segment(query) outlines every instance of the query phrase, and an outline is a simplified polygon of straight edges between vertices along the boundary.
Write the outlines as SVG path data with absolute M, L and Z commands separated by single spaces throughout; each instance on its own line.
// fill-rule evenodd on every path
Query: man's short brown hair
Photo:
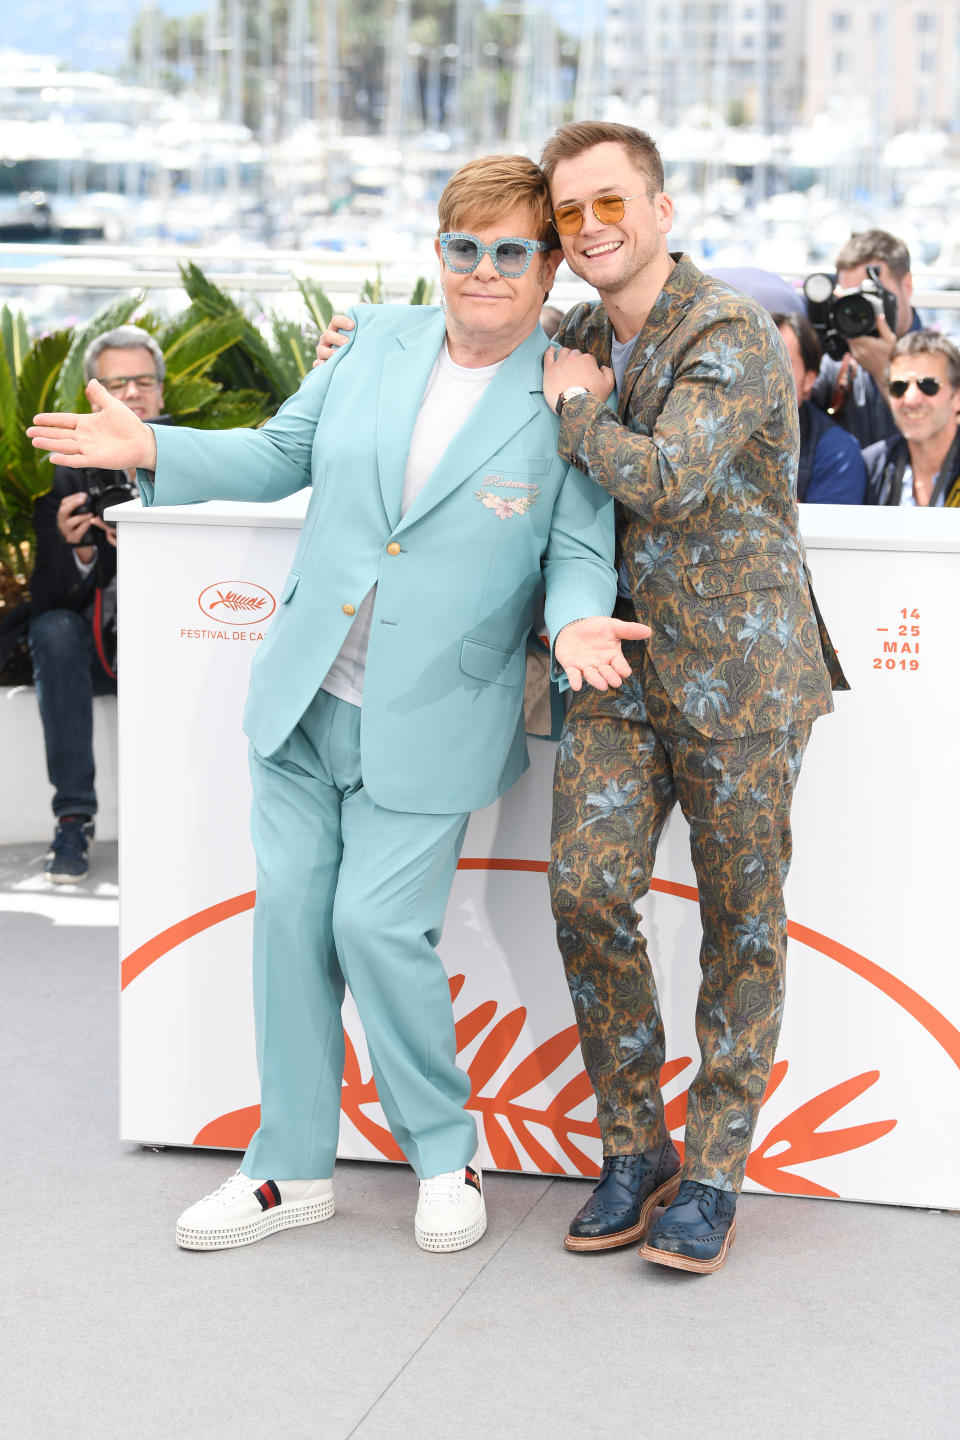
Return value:
M 886 231 L 874 229 L 852 233 L 836 257 L 835 266 L 837 271 L 853 269 L 863 265 L 884 262 L 894 277 L 900 281 L 911 269 L 910 251 L 904 242 Z
M 925 329 L 908 332 L 898 339 L 891 352 L 887 368 L 888 379 L 892 361 L 902 356 L 933 355 L 941 355 L 945 358 L 948 382 L 952 390 L 960 389 L 960 351 L 947 337 L 936 331 Z
M 664 189 L 664 172 L 662 160 L 656 144 L 649 134 L 630 126 L 610 122 L 588 121 L 570 123 L 559 128 L 545 145 L 540 164 L 548 184 L 552 181 L 554 170 L 560 162 L 574 158 L 585 151 L 601 144 L 610 142 L 622 145 L 632 162 L 648 176 L 651 195 Z
M 552 242 L 551 249 L 559 246 L 552 223 L 549 193 L 542 170 L 529 158 L 517 155 L 492 155 L 473 160 L 461 167 L 449 180 L 441 195 L 438 206 L 439 234 L 473 227 L 483 228 L 516 208 L 525 207 L 532 213 L 533 233 L 517 238 L 536 239 Z

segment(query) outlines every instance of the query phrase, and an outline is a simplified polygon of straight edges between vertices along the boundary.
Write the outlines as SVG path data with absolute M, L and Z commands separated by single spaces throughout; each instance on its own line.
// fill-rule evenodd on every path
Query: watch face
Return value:
M 568 400 L 584 394 L 588 393 L 587 388 L 582 386 L 572 386 L 567 388 L 559 394 L 556 405 L 556 414 L 561 414 L 563 406 Z

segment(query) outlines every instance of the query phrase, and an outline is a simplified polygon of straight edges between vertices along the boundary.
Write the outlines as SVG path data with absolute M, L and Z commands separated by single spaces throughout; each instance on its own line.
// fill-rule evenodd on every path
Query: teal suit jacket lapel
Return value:
M 533 333 L 506 359 L 461 429 L 454 437 L 434 471 L 396 528 L 401 531 L 438 504 L 489 458 L 497 454 L 518 430 L 528 423 L 542 405 L 542 356 L 548 342 L 538 325 Z
M 392 530 L 399 522 L 405 469 L 413 430 L 421 402 L 445 333 L 444 313 L 438 312 L 427 325 L 420 321 L 397 337 L 396 348 L 386 356 L 381 371 L 377 416 L 377 456 L 382 499 Z

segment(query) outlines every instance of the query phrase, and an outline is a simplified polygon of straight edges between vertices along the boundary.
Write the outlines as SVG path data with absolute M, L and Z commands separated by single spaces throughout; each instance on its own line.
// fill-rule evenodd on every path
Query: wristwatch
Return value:
M 570 400 L 576 397 L 590 393 L 586 387 L 579 385 L 575 385 L 567 388 L 560 393 L 556 402 L 555 409 L 558 416 L 562 414 L 563 406 Z

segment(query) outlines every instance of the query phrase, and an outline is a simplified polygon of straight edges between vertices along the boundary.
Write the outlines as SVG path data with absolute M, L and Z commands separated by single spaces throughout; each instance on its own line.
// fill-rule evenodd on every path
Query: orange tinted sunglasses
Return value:
M 625 197 L 618 194 L 609 194 L 598 197 L 589 204 L 596 219 L 602 224 L 615 224 L 623 219 L 627 202 L 640 197 L 635 195 Z M 553 222 L 559 235 L 571 235 L 580 231 L 585 217 L 585 207 L 578 203 L 570 203 L 559 208 L 553 212 Z

